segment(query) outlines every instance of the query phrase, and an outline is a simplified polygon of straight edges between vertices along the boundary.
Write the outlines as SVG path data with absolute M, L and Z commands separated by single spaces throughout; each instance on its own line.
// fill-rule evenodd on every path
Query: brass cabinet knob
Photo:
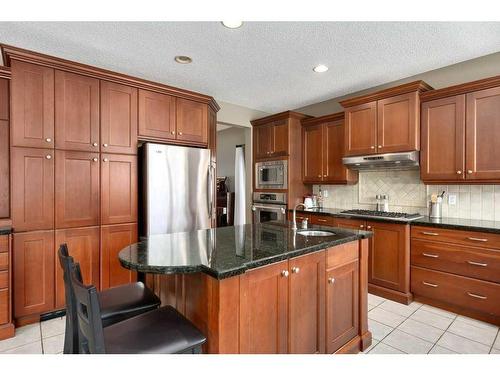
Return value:
M 328 279 L 328 283 L 330 284 L 334 284 L 335 280 L 335 278 L 331 277 L 329 278 Z
M 48 143 L 49 143 L 53 140 L 51 138 L 47 138 L 44 140 Z
M 358 227 L 363 228 L 364 228 L 364 224 L 363 226 L 362 224 Z
M 51 155 L 46 155 L 45 158 L 50 160 L 52 157 Z
M 321 178 L 321 175 L 318 175 L 318 178 Z
M 174 135 L 175 135 L 175 131 L 171 131 L 171 134 Z
M 182 135 L 183 133 L 182 132 L 178 132 L 178 135 Z
M 289 272 L 288 270 L 284 270 L 281 272 L 281 276 L 283 277 L 287 277 L 289 276 Z
M 95 141 L 92 145 L 94 146 L 92 147 L 97 147 L 98 145 L 97 141 L 96 143 Z
M 373 228 L 371 226 L 367 226 L 368 231 L 369 230 Z
M 371 149 L 375 149 L 375 146 L 371 146 Z
M 105 143 L 104 142 L 103 147 L 108 147 L 108 145 L 109 144 Z
M 99 161 L 98 160 L 98 158 L 94 157 L 92 160 L 95 162 Z
M 382 145 L 378 145 L 378 148 L 381 149 L 382 147 Z
M 459 169 L 456 173 L 460 175 L 461 173 L 462 175 L 462 171 L 460 170 Z
M 472 174 L 474 172 L 471 170 L 467 170 L 467 171 L 468 174 Z
M 104 158 L 103 161 L 104 162 L 108 162 L 108 158 Z
M 292 267 L 292 273 L 299 273 L 300 269 L 299 267 Z
M 328 176 L 326 174 L 322 176 L 325 178 Z

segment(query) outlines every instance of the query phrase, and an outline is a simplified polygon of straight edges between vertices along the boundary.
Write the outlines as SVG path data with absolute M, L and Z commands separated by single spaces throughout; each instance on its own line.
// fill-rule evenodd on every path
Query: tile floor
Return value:
M 364 352 L 371 354 L 470 354 L 500 354 L 500 340 L 499 327 L 415 302 L 407 306 L 373 295 L 368 295 L 369 311 L 369 327 L 373 336 L 373 344 Z M 13 354 L 55 354 L 62 353 L 63 347 L 65 324 L 65 317 L 21 327 L 16 330 L 16 337 L 0 341 L 0 353 Z

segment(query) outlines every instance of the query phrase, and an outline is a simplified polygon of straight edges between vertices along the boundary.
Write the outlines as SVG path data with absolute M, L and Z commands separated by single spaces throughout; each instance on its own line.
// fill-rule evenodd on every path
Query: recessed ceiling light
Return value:
M 329 68 L 326 66 L 322 64 L 320 64 L 313 68 L 313 71 L 318 73 L 322 73 L 327 71 Z
M 231 29 L 235 29 L 241 27 L 243 23 L 242 21 L 222 21 L 221 23 L 226 27 Z
M 188 64 L 192 62 L 192 58 L 188 57 L 190 56 L 186 56 L 178 55 L 180 56 L 175 56 L 174 60 L 178 63 L 183 64 Z

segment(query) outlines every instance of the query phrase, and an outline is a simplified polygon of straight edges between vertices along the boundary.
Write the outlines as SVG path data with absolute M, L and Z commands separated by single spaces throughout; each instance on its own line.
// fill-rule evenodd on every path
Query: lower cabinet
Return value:
M 14 316 L 19 317 L 47 312 L 53 310 L 55 306 L 54 289 L 54 269 L 55 263 L 54 240 L 54 231 L 35 231 L 37 232 L 18 233 L 13 235 L 13 271 L 14 279 L 13 283 L 14 287 Z
M 133 282 L 137 280 L 137 274 L 122 267 L 118 258 L 118 254 L 124 247 L 138 241 L 138 234 L 137 223 L 132 224 L 124 224 L 104 226 L 101 227 L 101 268 L 100 283 L 101 289 L 103 289 Z

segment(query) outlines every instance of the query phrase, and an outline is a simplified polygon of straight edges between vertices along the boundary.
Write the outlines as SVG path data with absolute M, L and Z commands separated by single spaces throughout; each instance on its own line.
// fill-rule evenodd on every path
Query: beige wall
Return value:
M 349 97 L 353 97 L 377 91 L 382 89 L 417 80 L 423 80 L 436 89 L 494 76 L 500 75 L 500 52 L 497 53 L 466 61 L 409 77 L 399 80 L 340 97 L 334 98 L 321 102 L 296 109 L 295 111 L 314 116 L 320 116 L 337 112 L 344 111 L 338 102 Z
M 264 112 L 241 106 L 217 100 L 217 102 L 221 108 L 217 115 L 217 123 L 225 125 L 233 125 L 245 127 L 251 127 L 250 121 L 256 119 L 270 115 L 268 113 Z

